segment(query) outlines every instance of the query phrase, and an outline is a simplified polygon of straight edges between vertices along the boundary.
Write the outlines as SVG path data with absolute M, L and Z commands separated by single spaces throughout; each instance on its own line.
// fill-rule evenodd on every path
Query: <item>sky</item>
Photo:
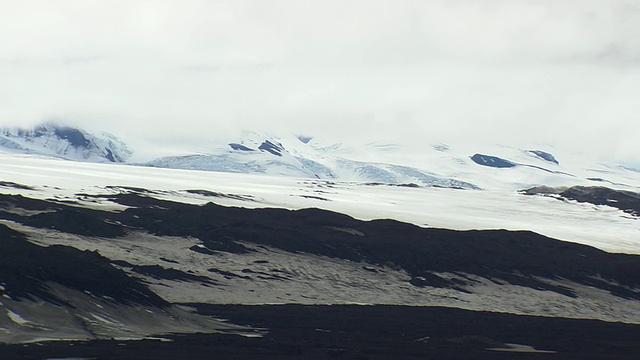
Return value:
M 0 126 L 30 126 L 47 120 L 113 133 L 133 144 L 205 144 L 214 137 L 229 137 L 241 130 L 296 133 L 333 138 L 412 143 L 473 142 L 503 143 L 511 145 L 556 144 L 622 162 L 640 162 L 640 99 L 640 0 L 391 0 L 205 0 L 109 0 L 0 0 Z

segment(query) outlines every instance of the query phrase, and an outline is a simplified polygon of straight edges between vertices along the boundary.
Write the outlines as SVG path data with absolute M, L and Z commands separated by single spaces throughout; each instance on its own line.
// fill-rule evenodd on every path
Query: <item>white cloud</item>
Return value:
M 0 0 L 0 124 L 30 124 L 51 118 L 110 131 L 127 138 L 205 138 L 231 132 L 240 127 L 284 131 L 420 141 L 456 138 L 470 141 L 525 142 L 563 142 L 582 151 L 588 147 L 602 155 L 624 160 L 638 159 L 635 135 L 640 132 L 638 95 L 640 89 L 640 8 L 631 1 L 567 0 L 507 0 L 468 1 L 462 0 L 378 1 L 374 0 L 330 1 L 88 1 Z

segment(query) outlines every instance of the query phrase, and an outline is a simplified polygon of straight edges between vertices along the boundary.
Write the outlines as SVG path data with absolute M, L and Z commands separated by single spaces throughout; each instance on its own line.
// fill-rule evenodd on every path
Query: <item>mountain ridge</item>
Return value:
M 107 134 L 95 135 L 78 128 L 47 123 L 30 129 L 8 128 L 0 129 L 0 147 L 11 153 L 41 154 L 69 160 L 95 162 L 112 162 L 152 167 L 266 175 L 313 179 L 334 180 L 396 185 L 411 184 L 472 190 L 489 189 L 509 189 L 513 191 L 539 186 L 588 186 L 597 181 L 619 189 L 640 189 L 640 179 L 636 172 L 622 166 L 594 162 L 569 153 L 559 152 L 551 144 L 538 149 L 530 147 L 520 149 L 504 146 L 475 146 L 471 143 L 461 147 L 451 144 L 438 143 L 421 147 L 409 147 L 404 144 L 373 142 L 357 144 L 348 144 L 306 135 L 286 135 L 278 136 L 248 131 L 227 139 L 211 139 L 208 150 L 196 152 L 185 151 L 180 155 L 161 156 L 146 162 L 130 162 L 133 151 L 115 136 Z
M 8 127 L 0 128 L 0 146 L 12 152 L 50 156 L 77 161 L 126 163 L 133 153 L 126 144 L 113 135 L 106 133 L 96 135 L 75 127 L 65 126 L 52 122 L 48 122 L 31 128 L 12 128 Z

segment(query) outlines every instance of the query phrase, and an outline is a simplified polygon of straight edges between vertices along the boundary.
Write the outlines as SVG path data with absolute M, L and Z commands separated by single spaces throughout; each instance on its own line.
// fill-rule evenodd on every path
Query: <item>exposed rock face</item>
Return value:
M 550 153 L 538 150 L 529 150 L 528 152 L 543 160 L 556 164 L 560 164 L 559 163 L 555 157 L 551 154 Z
M 555 188 L 543 186 L 544 187 L 534 187 L 520 192 L 526 195 L 555 195 L 563 199 L 594 204 L 595 205 L 604 205 L 614 207 L 634 216 L 640 216 L 640 194 L 631 191 L 617 190 L 605 187 L 601 187 L 575 186 L 567 188 Z
M 516 166 L 516 164 L 508 160 L 504 159 L 494 156 L 479 154 L 474 154 L 471 158 L 474 162 L 480 165 L 497 168 L 511 168 Z
M 254 151 L 254 150 L 245 146 L 241 144 L 234 143 L 230 143 L 229 145 L 232 150 L 245 151 Z
M 282 151 L 284 151 L 284 147 L 280 144 L 276 144 L 268 140 L 265 140 L 259 147 L 260 151 L 265 151 L 277 156 L 281 157 L 282 155 Z

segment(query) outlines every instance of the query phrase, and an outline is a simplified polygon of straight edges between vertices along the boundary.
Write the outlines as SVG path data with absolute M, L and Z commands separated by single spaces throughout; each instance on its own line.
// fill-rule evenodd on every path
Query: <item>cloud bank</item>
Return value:
M 553 143 L 623 162 L 640 161 L 637 144 L 640 83 L 640 5 L 632 1 L 567 0 L 561 1 L 497 0 L 475 1 L 460 0 L 244 1 L 76 1 L 0 0 L 0 125 L 30 125 L 51 119 L 117 134 L 127 140 L 142 143 L 206 143 L 210 138 L 230 135 L 241 129 L 314 134 L 334 137 L 409 142 L 494 142 L 512 144 Z

